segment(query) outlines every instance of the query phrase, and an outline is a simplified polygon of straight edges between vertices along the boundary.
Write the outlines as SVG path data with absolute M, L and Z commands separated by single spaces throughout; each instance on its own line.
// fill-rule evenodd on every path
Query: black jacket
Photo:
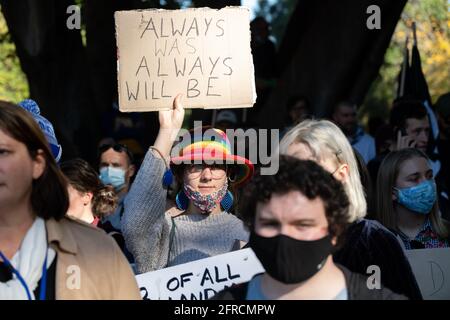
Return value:
M 348 295 L 348 300 L 407 300 L 407 297 L 393 293 L 391 290 L 381 287 L 381 289 L 369 289 L 367 286 L 367 277 L 350 271 L 346 268 L 337 264 L 339 268 L 344 274 Z M 248 282 L 233 286 L 222 291 L 210 299 L 212 300 L 245 300 L 249 282 Z
M 346 231 L 344 245 L 333 256 L 335 263 L 343 265 L 351 271 L 359 274 L 366 275 L 368 266 L 377 265 L 381 271 L 381 281 L 382 285 L 396 293 L 404 295 L 413 300 L 421 300 L 422 296 L 410 264 L 395 234 L 394 234 L 377 221 L 365 219 L 352 223 Z

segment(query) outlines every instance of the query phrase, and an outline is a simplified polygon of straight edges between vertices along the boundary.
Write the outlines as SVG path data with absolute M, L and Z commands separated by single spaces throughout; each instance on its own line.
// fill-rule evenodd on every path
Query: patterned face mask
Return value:
M 208 213 L 212 212 L 215 208 L 222 200 L 226 194 L 228 190 L 228 183 L 227 180 L 221 189 L 213 193 L 206 195 L 204 195 L 199 192 L 194 190 L 186 184 L 183 185 L 183 189 L 185 194 L 202 213 Z
M 412 211 L 422 214 L 428 214 L 431 210 L 433 206 L 436 201 L 436 185 L 434 180 L 427 180 L 413 187 L 400 189 L 394 188 L 397 192 L 397 202 Z

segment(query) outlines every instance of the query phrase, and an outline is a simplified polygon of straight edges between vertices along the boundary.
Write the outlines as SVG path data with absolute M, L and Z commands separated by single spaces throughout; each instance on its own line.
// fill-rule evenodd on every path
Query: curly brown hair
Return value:
M 340 244 L 340 238 L 349 224 L 349 201 L 345 191 L 341 182 L 337 181 L 332 175 L 315 162 L 308 160 L 300 160 L 290 156 L 280 155 L 279 170 L 275 175 L 262 175 L 258 173 L 244 189 L 240 204 L 240 208 L 241 218 L 250 230 L 253 230 L 255 219 L 257 203 L 267 203 L 274 194 L 283 195 L 291 191 L 298 191 L 311 200 L 319 198 L 323 201 L 328 225 L 329 232 L 332 237 L 336 236 Z

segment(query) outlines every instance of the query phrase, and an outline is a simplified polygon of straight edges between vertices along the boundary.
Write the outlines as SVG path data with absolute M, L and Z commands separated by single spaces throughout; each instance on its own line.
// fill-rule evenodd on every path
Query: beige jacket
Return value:
M 101 230 L 68 218 L 64 218 L 58 222 L 52 219 L 46 221 L 46 226 L 49 244 L 57 253 L 55 299 L 60 300 L 71 300 L 76 299 L 91 300 L 134 299 L 141 300 L 141 296 L 132 270 L 128 262 L 113 238 L 108 236 Z

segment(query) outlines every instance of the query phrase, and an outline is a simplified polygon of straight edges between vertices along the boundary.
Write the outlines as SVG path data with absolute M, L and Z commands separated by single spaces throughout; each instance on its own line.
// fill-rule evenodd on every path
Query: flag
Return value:
M 420 54 L 418 47 L 416 32 L 416 26 L 413 22 L 413 33 L 414 41 L 412 51 L 411 63 L 410 70 L 412 91 L 415 97 L 423 102 L 427 110 L 429 117 L 430 124 L 432 133 L 429 140 L 428 147 L 428 153 L 431 159 L 435 158 L 437 151 L 436 141 L 439 135 L 439 128 L 436 116 L 432 108 L 432 103 L 427 83 L 424 74 L 422 70 Z
M 410 95 L 411 91 L 411 78 L 410 73 L 409 52 L 408 45 L 409 41 L 409 37 L 407 37 L 405 43 L 404 53 L 404 57 L 398 77 L 397 99 L 406 96 Z
M 411 87 L 414 97 L 422 101 L 427 102 L 430 107 L 431 105 L 431 98 L 429 92 L 428 86 L 424 75 L 422 70 L 420 54 L 418 47 L 416 33 L 416 26 L 413 22 L 413 34 L 414 40 L 412 50 L 411 62 L 410 71 Z

